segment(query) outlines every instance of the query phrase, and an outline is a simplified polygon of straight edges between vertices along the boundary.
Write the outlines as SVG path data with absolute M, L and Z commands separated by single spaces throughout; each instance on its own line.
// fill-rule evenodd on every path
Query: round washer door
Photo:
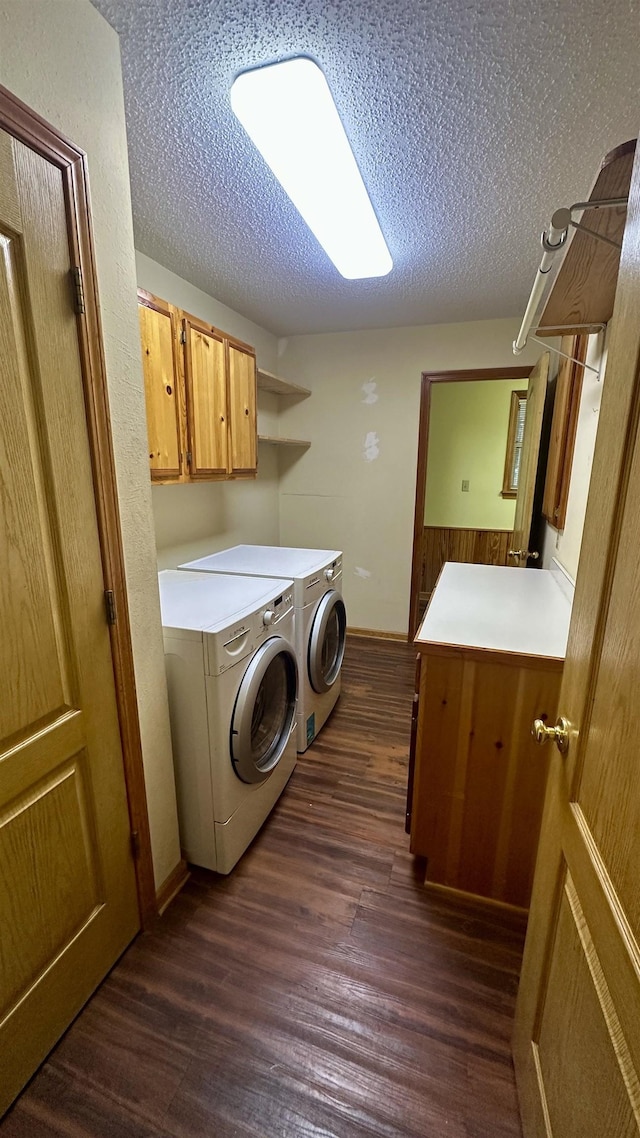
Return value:
M 341 595 L 335 590 L 330 590 L 320 599 L 311 627 L 308 650 L 308 663 L 309 679 L 314 690 L 319 694 L 328 691 L 335 682 L 339 674 L 344 655 L 346 630 L 346 610 Z
M 265 641 L 252 657 L 242 680 L 236 699 L 231 723 L 230 742 L 231 757 L 236 774 L 243 782 L 256 783 L 264 781 L 277 765 L 286 747 L 295 719 L 297 688 L 297 667 L 294 649 L 281 637 L 277 636 Z

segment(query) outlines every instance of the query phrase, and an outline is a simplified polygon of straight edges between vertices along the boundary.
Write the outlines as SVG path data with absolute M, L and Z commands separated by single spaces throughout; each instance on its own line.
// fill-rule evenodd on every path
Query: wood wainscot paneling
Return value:
M 508 564 L 507 554 L 512 542 L 512 531 L 425 526 L 423 532 L 422 574 L 420 591 L 422 595 L 429 595 L 433 590 L 443 565 L 448 561 L 476 564 L 504 565 Z

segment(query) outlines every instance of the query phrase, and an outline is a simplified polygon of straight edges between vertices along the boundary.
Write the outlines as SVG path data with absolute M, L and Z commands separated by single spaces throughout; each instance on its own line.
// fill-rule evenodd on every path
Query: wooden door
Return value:
M 565 527 L 567 508 L 583 378 L 588 345 L 588 336 L 584 334 L 561 337 L 561 350 L 566 355 L 560 359 L 555 389 L 542 508 L 542 515 L 555 529 L 562 531 Z
M 235 474 L 255 473 L 257 468 L 257 392 L 256 359 L 252 349 L 240 344 L 229 342 L 229 397 L 230 419 L 230 472 Z
M 512 544 L 507 560 L 508 564 L 523 567 L 527 566 L 530 555 L 528 551 L 533 513 L 542 427 L 549 372 L 549 353 L 544 353 L 531 371 L 527 391 L 527 402 L 523 441 L 519 474 Z M 532 550 L 531 554 L 535 553 L 540 557 L 540 550 Z
M 161 481 L 181 478 L 184 468 L 184 459 L 181 435 L 182 405 L 176 342 L 175 312 L 170 305 L 149 293 L 139 290 L 138 296 L 150 466 L 152 480 Z
M 627 1138 L 640 1132 L 640 661 L 640 563 L 636 544 L 640 525 L 640 170 L 635 163 L 586 520 L 559 709 L 569 722 L 567 752 L 552 746 L 550 772 L 516 1018 L 514 1057 L 525 1138 Z
M 0 1113 L 5 1109 L 135 934 L 139 924 L 129 822 L 92 477 L 70 268 L 69 241 L 61 171 L 4 132 L 0 132 L 0 629 L 1 692 L 0 713 Z
M 228 413 L 226 375 L 225 342 L 222 334 L 192 317 L 184 317 L 183 324 L 185 347 L 185 364 L 190 473 L 193 478 L 227 474 L 229 449 L 227 417 Z

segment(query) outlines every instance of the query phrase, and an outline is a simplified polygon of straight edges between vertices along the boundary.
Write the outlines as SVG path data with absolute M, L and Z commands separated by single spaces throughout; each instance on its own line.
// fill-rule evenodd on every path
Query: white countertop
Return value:
M 415 640 L 417 646 L 438 645 L 486 650 L 564 660 L 571 612 L 571 588 L 567 589 L 565 580 L 559 583 L 557 571 L 467 564 L 447 562 L 443 569 Z

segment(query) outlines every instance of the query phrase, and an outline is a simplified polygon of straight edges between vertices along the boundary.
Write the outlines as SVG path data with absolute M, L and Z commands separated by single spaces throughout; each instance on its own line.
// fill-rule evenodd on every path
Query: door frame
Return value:
M 421 569 L 422 535 L 424 520 L 428 443 L 432 385 L 437 383 L 464 382 L 496 379 L 501 380 L 528 378 L 532 369 L 532 365 L 510 367 L 431 372 L 423 372 L 421 378 L 416 484 L 409 613 L 408 641 L 412 642 L 417 630 L 417 622 Z
M 90 203 L 86 154 L 4 87 L 0 84 L 0 128 L 34 151 L 61 171 L 66 207 L 71 263 L 81 269 L 84 297 L 84 312 L 76 316 L 79 352 L 105 590 L 112 590 L 118 619 L 109 626 L 115 685 L 141 925 L 146 928 L 158 914 L 152 858 L 126 585 L 123 549 L 110 419 Z

